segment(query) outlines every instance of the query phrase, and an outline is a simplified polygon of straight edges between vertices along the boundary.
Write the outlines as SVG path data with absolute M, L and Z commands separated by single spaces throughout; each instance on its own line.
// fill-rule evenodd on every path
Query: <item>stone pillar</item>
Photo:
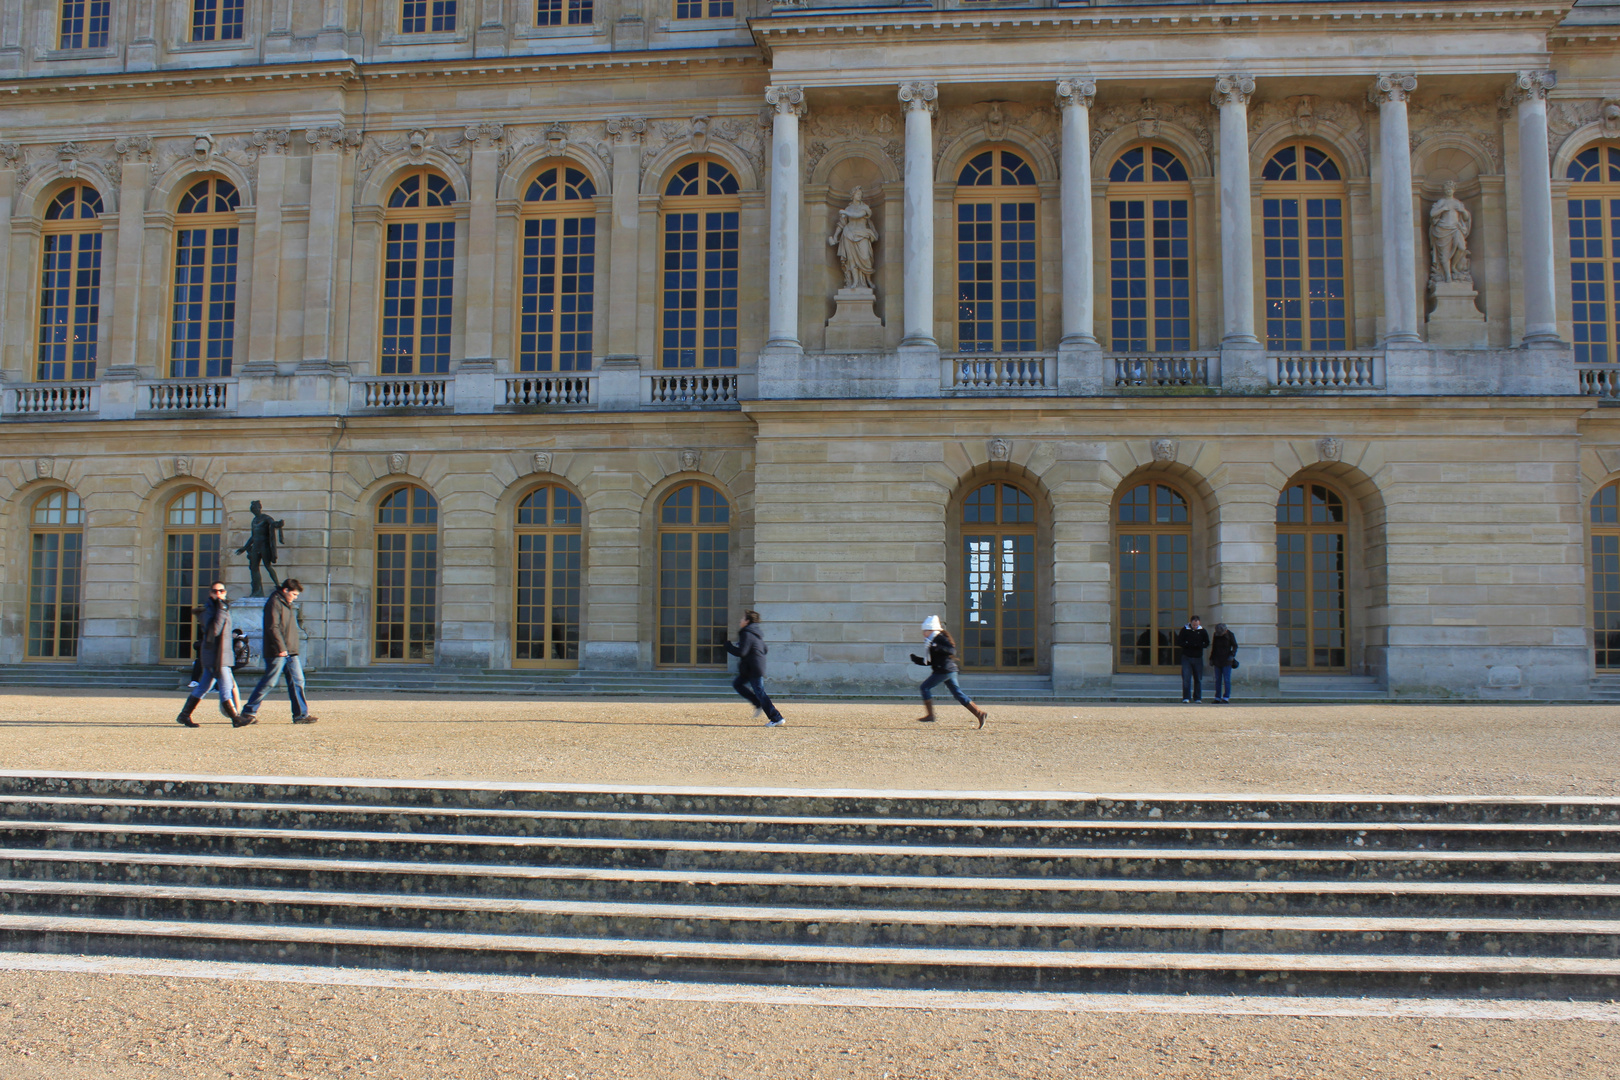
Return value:
M 1416 275 L 1416 234 L 1414 221 L 1407 100 L 1418 84 L 1414 74 L 1379 75 L 1369 92 L 1369 100 L 1379 106 L 1380 138 L 1380 171 L 1386 344 L 1420 344 Z
M 333 321 L 333 294 L 339 207 L 342 184 L 342 153 L 350 136 L 342 127 L 324 126 L 305 131 L 305 139 L 313 149 L 310 172 L 309 217 L 304 306 L 304 337 L 301 361 L 304 366 L 324 368 L 331 364 Z
M 103 343 L 98 369 L 107 375 L 138 376 L 139 315 L 141 308 L 142 252 L 145 235 L 146 198 L 152 176 L 151 167 L 152 140 L 144 135 L 117 139 L 113 145 L 121 165 L 117 234 L 117 252 L 110 283 L 112 287 L 112 322 L 110 340 Z M 169 375 L 164 357 L 158 357 L 155 377 L 164 378 Z M 108 285 L 105 262 L 102 281 Z
M 1251 180 L 1250 176 L 1247 107 L 1255 86 L 1253 78 L 1244 72 L 1217 77 L 1210 103 L 1219 109 L 1219 186 L 1223 313 L 1220 382 L 1223 387 L 1235 389 L 1263 389 L 1269 381 L 1264 352 L 1255 332 L 1255 317 Z
M 804 91 L 799 86 L 772 86 L 765 91 L 766 102 L 772 109 L 774 121 L 770 178 L 769 301 L 769 330 L 766 348 L 800 349 L 798 320 L 801 196 L 799 121 L 804 112 Z
M 503 125 L 484 123 L 466 127 L 465 138 L 472 146 L 469 174 L 469 211 L 468 234 L 464 242 L 459 245 L 466 265 L 465 328 L 465 358 L 470 359 L 488 359 L 492 357 L 496 303 L 495 290 L 495 265 L 497 241 L 496 207 Z
M 615 140 L 612 149 L 612 225 L 610 230 L 607 303 L 598 307 L 606 316 L 607 359 L 638 359 L 638 286 L 640 275 L 639 229 L 641 212 L 639 194 L 642 139 L 646 124 L 643 118 L 619 117 L 606 121 L 607 133 Z
M 12 249 L 12 216 L 17 186 L 16 167 L 23 163 L 23 151 L 17 143 L 0 141 L 0 384 L 15 374 L 19 376 L 25 364 L 19 344 L 14 344 L 22 335 L 18 332 L 25 324 L 25 320 L 11 316 L 11 308 L 17 302 L 9 287 L 14 256 Z M 19 274 L 26 275 L 31 272 L 26 263 L 18 263 Z M 15 367 L 7 367 L 15 361 Z
M 1060 164 L 1062 335 L 1057 348 L 1056 384 L 1061 395 L 1095 395 L 1111 385 L 1101 347 L 1095 335 L 1095 289 L 1093 193 L 1089 113 L 1096 96 L 1096 82 L 1088 78 L 1065 78 L 1056 83 L 1056 103 L 1060 113 L 1062 138 Z
M 1508 90 L 1504 103 L 1514 106 L 1519 138 L 1521 263 L 1523 270 L 1523 294 L 1525 309 L 1525 346 L 1562 347 L 1557 331 L 1555 254 L 1546 97 L 1556 82 L 1556 73 L 1552 71 L 1520 72 Z
M 903 265 L 904 281 L 903 310 L 903 345 L 937 348 L 934 333 L 934 232 L 933 162 L 931 122 L 936 109 L 937 87 L 933 82 L 913 82 L 900 85 L 899 94 L 905 114 L 904 159 L 903 179 L 905 196 Z
M 504 21 L 504 0 L 481 0 L 481 15 L 475 38 L 475 55 L 480 57 L 503 55 L 506 51 L 507 32 Z
M 255 131 L 251 137 L 259 152 L 251 286 L 248 321 L 249 334 L 245 352 L 247 363 L 239 375 L 275 375 L 280 299 L 280 268 L 282 253 L 282 209 L 285 179 L 286 153 L 291 141 L 289 129 Z

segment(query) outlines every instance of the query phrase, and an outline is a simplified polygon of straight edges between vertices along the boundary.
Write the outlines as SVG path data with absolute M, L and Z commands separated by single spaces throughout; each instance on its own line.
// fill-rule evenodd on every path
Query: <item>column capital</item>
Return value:
M 338 152 L 358 148 L 361 144 L 363 137 L 360 131 L 347 129 L 341 126 L 322 126 L 307 128 L 304 135 L 306 141 L 313 149 L 315 153 Z
M 492 149 L 498 147 L 505 137 L 504 125 L 492 122 L 484 122 L 466 126 L 463 133 L 464 139 L 473 145 L 475 149 Z
M 150 159 L 153 149 L 153 141 L 150 136 L 140 135 L 120 137 L 115 139 L 113 148 L 116 155 L 126 164 L 141 160 Z
M 1255 88 L 1255 81 L 1252 76 L 1246 73 L 1234 73 L 1217 76 L 1210 100 L 1212 106 L 1219 108 L 1228 104 L 1247 107 Z
M 797 117 L 804 117 L 806 110 L 803 87 L 794 85 L 772 85 L 765 90 L 765 101 L 772 110 L 773 116 L 791 115 Z
M 1094 103 L 1096 91 L 1096 81 L 1088 77 L 1059 78 L 1055 88 L 1056 103 L 1059 109 L 1073 105 L 1090 109 Z
M 1545 100 L 1557 82 L 1556 72 L 1551 70 L 1524 71 L 1517 74 L 1505 90 L 1500 101 L 1501 107 L 1505 109 L 1513 107 L 1529 99 Z
M 905 111 L 925 110 L 931 114 L 937 113 L 937 85 L 930 81 L 918 81 L 899 84 L 898 95 Z
M 613 138 L 616 145 L 630 145 L 638 143 L 646 128 L 645 118 L 624 116 L 612 118 L 605 121 L 605 129 L 608 135 Z
M 1406 102 L 1417 86 L 1416 76 L 1412 73 L 1394 73 L 1377 75 L 1368 91 L 1368 99 L 1370 103 L 1380 106 L 1387 103 Z
M 291 131 L 287 129 L 257 129 L 250 134 L 249 141 L 257 154 L 285 154 L 289 152 L 291 141 Z

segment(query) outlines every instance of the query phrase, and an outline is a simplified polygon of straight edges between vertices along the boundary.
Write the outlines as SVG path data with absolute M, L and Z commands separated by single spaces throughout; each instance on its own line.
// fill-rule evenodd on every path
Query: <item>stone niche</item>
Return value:
M 1494 269 L 1486 255 L 1486 236 L 1490 226 L 1485 189 L 1490 179 L 1495 179 L 1500 189 L 1500 177 L 1481 179 L 1480 165 L 1469 152 L 1453 148 L 1441 148 L 1427 156 L 1419 188 L 1419 231 L 1422 257 L 1419 267 L 1425 295 L 1426 339 L 1430 345 L 1450 349 L 1481 349 L 1489 347 L 1489 325 L 1480 300 Z M 1470 220 L 1467 241 L 1467 270 L 1460 276 L 1454 272 L 1449 280 L 1437 267 L 1432 230 L 1435 205 L 1446 199 L 1447 184 L 1452 185 L 1452 197 L 1465 208 Z
M 831 310 L 825 324 L 825 349 L 836 354 L 880 351 L 886 346 L 886 325 L 880 310 L 884 307 L 882 285 L 893 223 L 885 212 L 889 193 L 878 164 L 864 157 L 847 157 L 832 168 L 823 208 L 827 225 L 822 236 L 813 240 L 825 250 L 825 295 L 831 299 Z M 840 212 L 848 206 L 856 188 L 861 189 L 863 201 L 871 208 L 871 222 L 880 236 L 873 245 L 873 288 L 846 287 L 844 272 L 835 246 L 829 242 L 838 226 Z

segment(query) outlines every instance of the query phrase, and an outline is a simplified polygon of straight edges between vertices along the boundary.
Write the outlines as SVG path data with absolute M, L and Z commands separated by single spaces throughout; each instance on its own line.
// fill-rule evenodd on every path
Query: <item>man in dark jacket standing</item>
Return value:
M 734 644 L 727 640 L 725 647 L 728 653 L 739 658 L 738 674 L 732 685 L 736 692 L 755 707 L 755 719 L 763 712 L 767 717 L 767 726 L 776 727 L 784 724 L 784 719 L 764 690 L 765 659 L 768 649 L 763 641 L 759 625 L 761 618 L 757 612 L 748 609 L 741 618 L 738 641 Z
M 177 720 L 179 724 L 192 728 L 201 726 L 191 718 L 197 706 L 210 690 L 217 686 L 220 699 L 220 711 L 238 727 L 251 722 L 240 717 L 233 706 L 234 688 L 230 659 L 231 622 L 225 584 L 219 580 L 210 584 L 209 598 L 203 610 L 200 652 L 201 668 L 198 679 L 190 691 Z
M 1202 628 L 1200 616 L 1192 614 L 1188 623 L 1176 634 L 1176 644 L 1181 653 L 1182 703 L 1202 703 L 1202 682 L 1204 665 L 1203 654 L 1210 641 L 1208 632 Z
M 301 593 L 301 582 L 290 578 L 280 583 L 264 606 L 264 632 L 263 647 L 266 669 L 243 708 L 242 721 L 248 723 L 255 722 L 258 709 L 278 676 L 285 674 L 295 724 L 313 724 L 318 719 L 309 713 L 305 692 L 305 682 L 299 655 L 300 643 L 300 630 L 293 604 Z

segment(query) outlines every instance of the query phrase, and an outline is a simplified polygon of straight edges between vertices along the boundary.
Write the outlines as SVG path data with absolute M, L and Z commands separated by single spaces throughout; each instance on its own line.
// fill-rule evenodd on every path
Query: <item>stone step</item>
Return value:
M 1114 912 L 1053 912 L 806 907 L 429 896 L 303 890 L 94 883 L 11 882 L 3 896 L 6 914 L 179 921 L 437 931 L 464 934 L 525 934 L 548 937 L 906 947 L 924 944 L 933 949 L 986 949 L 1259 953 L 1426 954 L 1441 956 L 1560 956 L 1614 958 L 1620 950 L 1620 920 L 1433 917 L 1344 917 Z
M 781 906 L 808 905 L 828 909 L 880 906 L 895 909 L 1135 912 L 1341 916 L 1620 919 L 1620 883 L 1378 880 L 1202 880 L 1139 878 L 1023 878 L 962 875 L 820 874 L 794 870 L 744 871 L 481 864 L 334 858 L 305 858 L 23 849 L 0 849 L 0 879 L 63 884 L 140 884 L 377 893 L 401 897 L 436 896 Z
M 1178 844 L 1184 847 L 1431 851 L 1499 849 L 1519 851 L 1610 851 L 1620 847 L 1620 823 L 1588 824 L 1554 823 L 1411 822 L 1114 820 L 1094 818 L 992 820 L 969 818 L 724 814 L 464 808 L 458 807 L 408 808 L 378 804 L 141 799 L 0 795 L 0 822 L 29 822 L 183 826 L 194 829 L 312 829 L 448 835 L 655 839 L 792 843 L 839 841 L 857 844 L 884 843 L 1128 847 Z
M 736 941 L 658 940 L 260 924 L 0 914 L 0 948 L 27 951 L 179 956 L 199 959 L 399 968 L 420 971 L 482 971 L 572 977 L 668 978 L 792 985 L 877 985 L 950 989 L 1013 987 L 1059 992 L 1251 993 L 1276 992 L 1344 995 L 1410 992 L 1415 985 L 1430 993 L 1516 997 L 1528 993 L 1575 998 L 1611 998 L 1620 993 L 1620 959 L 1591 957 L 1463 956 L 1387 953 L 1342 954 L 1177 952 L 1118 950 L 892 947 Z

